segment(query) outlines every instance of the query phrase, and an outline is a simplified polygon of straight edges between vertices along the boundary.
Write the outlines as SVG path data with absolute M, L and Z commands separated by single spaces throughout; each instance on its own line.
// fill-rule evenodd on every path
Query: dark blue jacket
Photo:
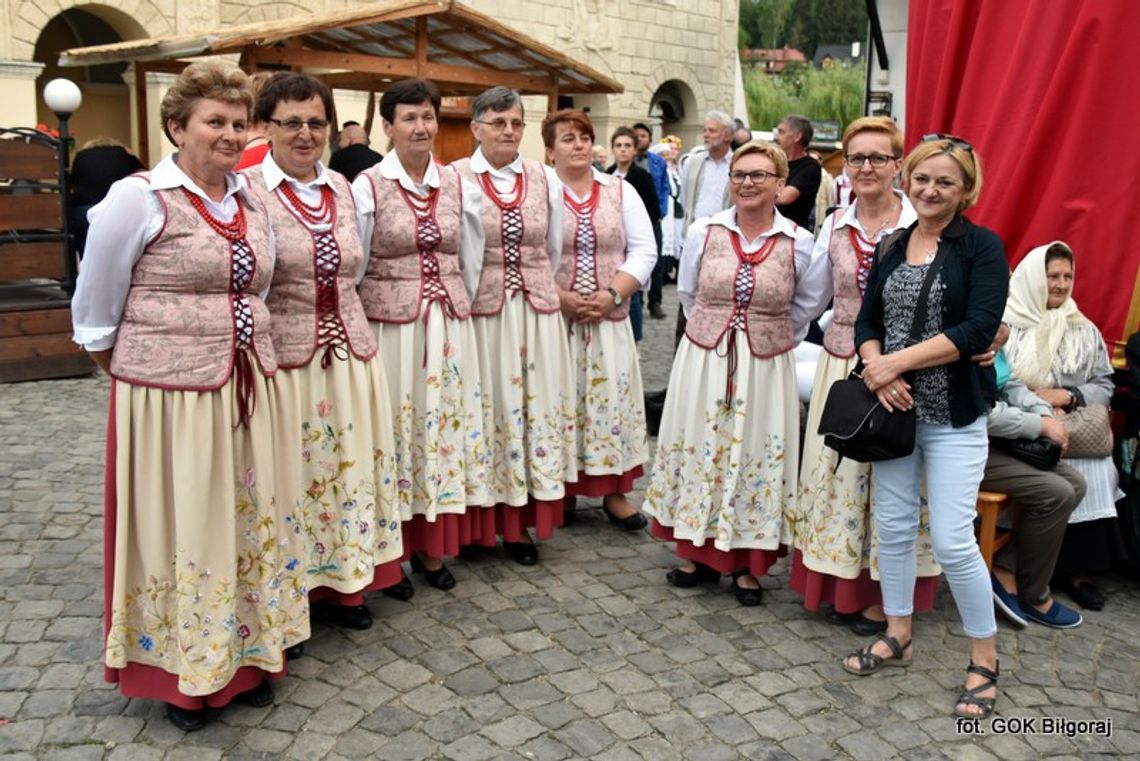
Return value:
M 947 365 L 949 376 L 949 399 L 952 425 L 957 428 L 970 424 L 989 409 L 996 397 L 996 381 L 993 367 L 982 368 L 970 361 L 970 356 L 987 350 L 1000 326 L 1008 293 L 1009 269 L 1001 239 L 989 229 L 978 226 L 958 214 L 943 232 L 938 250 L 949 249 L 941 269 L 943 334 L 958 348 L 959 358 Z M 918 224 L 914 223 L 896 239 L 887 251 L 876 250 L 875 260 L 869 273 L 863 302 L 855 326 L 855 347 L 872 339 L 885 343 L 882 290 L 890 274 L 904 261 L 910 234 Z

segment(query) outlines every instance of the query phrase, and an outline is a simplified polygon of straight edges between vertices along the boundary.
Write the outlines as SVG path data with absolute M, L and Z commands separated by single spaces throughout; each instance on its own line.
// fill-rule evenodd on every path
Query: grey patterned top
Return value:
M 885 343 L 884 352 L 890 353 L 903 349 L 907 344 L 917 301 L 930 264 L 912 265 L 904 262 L 891 273 L 883 288 Z M 949 400 L 949 373 L 944 365 L 915 372 L 911 393 L 915 400 L 917 420 L 931 424 L 951 424 Z M 921 332 L 921 340 L 927 340 L 941 333 L 943 329 L 942 310 L 942 280 L 940 272 L 932 284 L 928 297 L 926 323 Z

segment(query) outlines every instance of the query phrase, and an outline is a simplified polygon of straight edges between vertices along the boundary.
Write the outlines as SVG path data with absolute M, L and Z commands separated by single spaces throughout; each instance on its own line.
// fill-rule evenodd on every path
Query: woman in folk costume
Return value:
M 473 156 L 452 165 L 463 177 L 479 187 L 483 195 L 483 226 L 487 238 L 479 285 L 471 309 L 481 372 L 486 414 L 484 436 L 491 456 L 488 509 L 473 512 L 473 532 L 478 545 L 494 546 L 497 536 L 503 536 L 505 550 L 516 563 L 534 565 L 539 554 L 527 530 L 534 527 L 538 539 L 548 539 L 562 522 L 565 482 L 576 478 L 574 425 L 576 395 L 567 335 L 554 278 L 562 248 L 562 186 L 552 169 L 519 157 L 518 148 L 525 127 L 523 105 L 517 91 L 495 86 L 472 101 L 472 130 L 479 145 Z
M 728 175 L 734 206 L 694 224 L 687 235 L 679 270 L 678 293 L 688 318 L 685 336 L 675 356 L 660 430 L 652 480 L 642 509 L 654 518 L 653 531 L 658 538 L 676 542 L 676 553 L 685 563 L 669 572 L 666 579 L 678 588 L 717 582 L 723 573 L 733 574 L 733 593 L 742 606 L 761 604 L 759 579 L 780 556 L 780 545 L 789 543 L 784 516 L 795 507 L 799 444 L 799 405 L 792 348 L 821 306 L 822 287 L 805 280 L 813 245 L 811 234 L 776 212 L 775 200 L 788 175 L 787 158 L 774 143 L 748 142 L 733 154 Z
M 1059 412 L 1072 412 L 1084 406 L 1109 405 L 1115 389 L 1109 355 L 1098 327 L 1083 315 L 1071 296 L 1075 272 L 1075 255 L 1066 242 L 1058 241 L 1032 249 L 1016 266 L 1010 281 L 1010 291 L 1003 320 L 1011 326 L 1005 351 L 1014 375 Z M 1085 497 L 1071 515 L 1054 573 L 1054 585 L 1086 609 L 1101 610 L 1105 604 L 1104 594 L 1092 583 L 1091 577 L 1109 570 L 1118 543 L 1115 502 L 1119 495 L 1117 471 L 1111 457 L 1066 457 L 1065 461 L 1084 477 L 1089 487 Z
M 824 349 L 817 364 L 806 428 L 797 504 L 792 527 L 794 547 L 790 586 L 804 597 L 805 608 L 815 611 L 823 601 L 833 606 L 833 620 L 863 635 L 886 630 L 879 587 L 872 575 L 876 560 L 870 520 L 870 465 L 845 459 L 837 466 L 838 454 L 826 446 L 816 431 L 832 382 L 847 378 L 857 362 L 854 344 L 854 325 L 877 243 L 893 230 L 908 227 L 916 218 L 914 207 L 894 183 L 901 170 L 903 136 L 895 122 L 887 117 L 863 117 L 852 122 L 845 131 L 843 143 L 846 171 L 854 191 L 855 203 L 831 214 L 823 224 L 813 255 L 809 279 L 821 278 L 824 302 L 834 299 L 832 318 L 824 333 Z M 917 610 L 932 609 L 940 570 L 933 558 L 925 507 L 918 546 L 918 581 L 915 592 Z
M 274 497 L 274 391 L 267 379 L 278 370 L 263 297 L 273 273 L 270 225 L 263 206 L 233 171 L 244 146 L 252 99 L 247 77 L 237 69 L 208 61 L 188 66 L 164 96 L 161 111 L 165 133 L 179 149 L 149 172 L 120 180 L 92 213 L 86 253 L 73 304 L 75 338 L 113 378 L 108 430 L 105 535 L 106 675 L 124 695 L 166 701 L 171 722 L 186 732 L 203 727 L 210 707 L 221 707 L 239 696 L 255 706 L 270 705 L 274 696 L 266 677 L 284 672 L 284 650 L 309 638 L 309 613 L 303 566 L 303 544 L 288 526 L 295 517 Z
M 400 583 L 403 541 L 392 473 L 393 438 L 385 372 L 355 286 L 367 259 L 360 241 L 351 189 L 343 175 L 328 170 L 320 163 L 334 111 L 331 91 L 321 82 L 300 73 L 277 73 L 262 86 L 253 113 L 268 126 L 271 151 L 260 165 L 246 171 L 251 191 L 259 197 L 268 212 L 275 237 L 276 263 L 268 301 L 279 370 L 273 384 L 277 392 L 277 500 L 298 510 L 300 518 L 294 528 L 308 543 L 303 563 L 313 601 L 323 601 L 313 612 L 350 629 L 368 629 L 373 620 L 362 593 Z
M 482 195 L 453 169 L 439 165 L 432 157 L 432 143 L 438 131 L 439 92 L 433 83 L 412 78 L 392 84 L 380 99 L 381 124 L 393 147 L 381 162 L 360 173 L 352 184 L 362 239 L 370 252 L 366 273 L 359 289 L 366 314 L 375 327 L 387 377 L 395 440 L 395 478 L 406 552 L 415 552 L 411 565 L 433 588 L 450 589 L 457 583 L 441 560 L 472 540 L 467 506 L 488 505 L 488 454 L 483 432 L 483 403 L 474 332 L 470 320 L 470 300 L 478 282 L 485 237 L 480 219 Z
M 575 367 L 577 406 L 575 429 L 577 482 L 566 486 L 569 500 L 577 495 L 603 498 L 603 508 L 611 522 L 630 532 L 644 528 L 646 520 L 625 497 L 648 459 L 648 442 L 639 359 L 629 319 L 629 298 L 647 283 L 656 261 L 656 245 L 649 217 L 639 196 L 625 180 L 599 172 L 591 166 L 594 131 L 588 116 L 581 111 L 563 110 L 547 115 L 541 128 L 547 155 L 564 187 L 563 252 L 555 277 L 558 286 L 562 313 L 569 325 L 571 353 Z

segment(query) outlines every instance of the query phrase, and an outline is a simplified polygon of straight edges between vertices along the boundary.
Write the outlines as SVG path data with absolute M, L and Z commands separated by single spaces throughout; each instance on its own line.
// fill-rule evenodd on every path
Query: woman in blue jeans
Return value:
M 961 214 L 977 201 L 982 183 L 980 163 L 971 145 L 957 137 L 929 135 L 908 155 L 903 168 L 904 185 L 918 220 L 894 239 L 881 244 L 870 273 L 855 330 L 855 343 L 865 364 L 863 379 L 887 409 L 916 409 L 916 446 L 911 455 L 875 464 L 872 471 L 874 521 L 879 534 L 879 573 L 888 631 L 842 661 L 846 670 L 857 675 L 868 675 L 888 666 L 908 666 L 912 661 L 911 623 L 920 486 L 925 475 L 934 553 L 947 578 L 972 649 L 965 682 L 953 713 L 972 718 L 991 714 L 997 695 L 998 663 L 995 641 L 996 627 L 989 574 L 972 535 L 975 503 L 988 452 L 986 413 L 996 393 L 994 369 L 971 363 L 971 356 L 986 352 L 999 326 L 1007 295 L 1009 274 L 1001 241 L 992 231 L 976 226 Z M 907 345 L 925 275 L 940 252 L 943 262 L 928 293 L 919 343 Z

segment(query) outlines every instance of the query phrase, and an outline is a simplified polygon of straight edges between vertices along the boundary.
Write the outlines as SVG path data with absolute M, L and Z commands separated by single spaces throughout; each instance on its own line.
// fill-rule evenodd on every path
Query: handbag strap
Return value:
M 940 270 L 947 254 L 947 248 L 940 243 L 935 257 L 930 264 L 918 298 L 908 340 L 908 346 L 918 344 L 921 340 L 921 334 L 926 321 L 928 304 L 927 300 L 935 278 Z

